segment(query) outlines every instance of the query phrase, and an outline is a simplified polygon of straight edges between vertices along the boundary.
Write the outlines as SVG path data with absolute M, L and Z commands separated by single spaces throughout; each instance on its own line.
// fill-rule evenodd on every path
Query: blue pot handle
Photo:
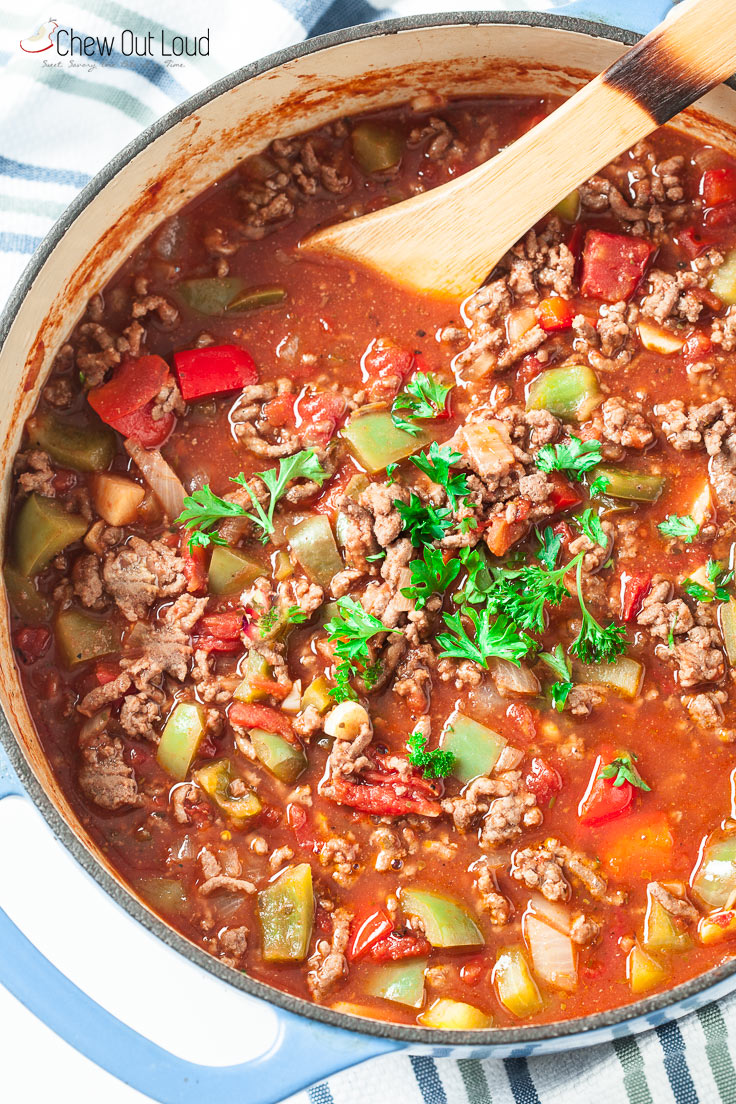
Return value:
M 552 14 L 568 16 L 600 22 L 629 29 L 645 35 L 674 9 L 673 0 L 606 0 L 559 0 L 549 5 L 538 4 L 541 11 L 548 11 Z M 502 6 L 514 7 L 511 3 Z
M 82 992 L 44 957 L 0 908 L 0 983 L 59 1036 L 102 1068 L 161 1104 L 273 1104 L 314 1082 L 367 1059 L 403 1048 L 397 1041 L 356 1034 L 317 1023 L 285 1011 L 278 1012 L 278 1035 L 269 1052 L 252 1061 L 226 1067 L 208 1067 L 177 1058 L 127 1026 Z M 25 792 L 0 744 L 0 799 Z

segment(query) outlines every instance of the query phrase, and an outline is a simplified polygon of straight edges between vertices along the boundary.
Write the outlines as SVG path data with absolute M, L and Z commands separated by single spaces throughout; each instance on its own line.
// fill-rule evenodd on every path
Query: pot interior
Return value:
M 624 52 L 624 43 L 559 26 L 452 22 L 383 32 L 362 28 L 343 41 L 290 51 L 287 61 L 278 57 L 235 74 L 146 131 L 90 184 L 54 229 L 19 285 L 7 315 L 0 367 L 6 401 L 0 412 L 2 507 L 6 511 L 12 484 L 12 460 L 19 446 L 24 420 L 30 415 L 59 347 L 83 313 L 90 296 L 103 287 L 127 256 L 154 228 L 244 159 L 266 146 L 273 138 L 312 129 L 337 116 L 400 104 L 419 96 L 440 99 L 480 94 L 569 95 Z M 18 744 L 39 786 L 76 837 L 114 879 L 114 871 L 73 813 L 44 756 L 20 688 L 11 647 L 6 603 L 0 611 L 0 699 Z M 732 146 L 736 140 L 736 92 L 723 85 L 678 119 L 678 125 L 703 141 Z

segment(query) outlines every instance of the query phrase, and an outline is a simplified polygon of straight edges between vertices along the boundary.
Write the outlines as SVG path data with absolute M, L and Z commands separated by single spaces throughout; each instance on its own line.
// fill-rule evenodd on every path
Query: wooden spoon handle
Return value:
M 582 182 L 736 70 L 736 0 L 686 0 L 670 17 L 612 66 L 501 153 L 457 179 L 391 207 L 319 231 L 304 242 L 303 247 L 365 264 L 415 292 L 460 299 L 479 287 L 502 256 L 534 224 Z

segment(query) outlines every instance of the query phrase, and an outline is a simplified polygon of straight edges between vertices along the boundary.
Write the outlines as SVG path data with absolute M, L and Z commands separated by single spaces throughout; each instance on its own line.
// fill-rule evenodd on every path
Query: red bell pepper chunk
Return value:
M 619 786 L 614 785 L 614 778 L 604 778 L 599 775 L 606 764 L 602 757 L 598 755 L 591 777 L 588 788 L 579 806 L 578 813 L 581 822 L 591 827 L 600 826 L 628 812 L 633 804 L 634 788 L 630 782 L 626 780 Z
M 119 420 L 140 410 L 156 397 L 169 376 L 169 367 L 164 359 L 156 355 L 148 355 L 137 358 L 125 360 L 118 367 L 109 381 L 89 391 L 88 400 L 90 405 L 104 422 L 117 429 Z
M 631 299 L 643 275 L 654 248 L 651 243 L 639 238 L 596 230 L 589 230 L 586 235 L 582 261 L 581 295 L 613 302 Z
M 549 497 L 550 502 L 554 508 L 554 512 L 557 513 L 578 505 L 582 500 L 580 495 L 571 483 L 559 472 L 552 472 L 547 475 L 547 481 L 553 484 L 553 489 Z
M 651 587 L 652 577 L 651 573 L 637 573 L 630 575 L 623 573 L 621 577 L 621 591 L 622 621 L 627 622 L 633 621 L 640 611 L 642 602 Z
M 255 703 L 247 703 L 235 702 L 230 709 L 229 719 L 232 724 L 247 728 L 258 728 L 281 735 L 286 739 L 293 741 L 294 737 L 291 722 L 286 714 L 272 707 Z
M 386 911 L 381 909 L 372 913 L 361 920 L 356 919 L 353 924 L 351 938 L 348 948 L 348 957 L 352 962 L 366 955 L 375 943 L 389 935 L 393 930 L 395 924 Z
M 562 778 L 558 771 L 545 762 L 541 757 L 533 757 L 530 765 L 530 769 L 526 777 L 526 788 L 536 796 L 539 804 L 543 805 L 548 803 L 552 797 L 562 789 Z
M 569 329 L 572 325 L 574 315 L 570 303 L 557 295 L 541 300 L 536 311 L 539 324 L 545 332 L 554 332 Z
M 706 207 L 711 208 L 729 204 L 736 203 L 736 168 L 729 166 L 709 169 L 704 172 L 700 183 L 700 191 Z
M 244 349 L 234 345 L 221 345 L 181 351 L 174 354 L 174 364 L 182 397 L 188 402 L 204 397 L 239 390 L 258 381 L 258 373 L 252 356 Z
M 389 935 L 374 943 L 367 954 L 370 959 L 378 962 L 393 961 L 411 957 L 417 957 L 428 954 L 431 949 L 429 942 L 424 935 L 413 933 L 402 935 L 392 931 Z

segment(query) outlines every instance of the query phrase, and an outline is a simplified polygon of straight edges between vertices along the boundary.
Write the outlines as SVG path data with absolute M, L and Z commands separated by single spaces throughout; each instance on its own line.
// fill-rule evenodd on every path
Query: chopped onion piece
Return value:
M 302 690 L 302 684 L 300 679 L 295 680 L 289 693 L 285 699 L 281 703 L 281 710 L 287 713 L 294 714 L 299 712 L 301 708 Z
M 531 955 L 534 970 L 540 978 L 556 988 L 571 991 L 577 987 L 577 966 L 575 949 L 570 937 L 528 912 L 524 918 L 524 933 Z
M 521 307 L 510 312 L 507 317 L 506 322 L 507 340 L 510 345 L 516 342 L 537 324 L 537 317 L 535 311 L 530 307 Z
M 145 449 L 136 441 L 128 438 L 124 443 L 125 449 L 140 471 L 143 477 L 159 500 L 164 511 L 170 520 L 174 520 L 183 510 L 186 493 L 183 485 L 176 474 L 157 449 Z
M 468 451 L 481 478 L 497 475 L 513 466 L 515 459 L 506 426 L 500 421 L 492 420 L 488 422 L 472 422 L 465 425 L 460 433 L 456 434 L 455 439 L 458 443 L 461 451 Z
M 507 660 L 495 657 L 489 661 L 489 667 L 499 692 L 504 697 L 519 695 L 536 696 L 541 692 L 540 683 L 536 675 L 522 662 L 518 667 Z
M 537 918 L 543 920 L 557 929 L 564 934 L 569 935 L 571 930 L 571 917 L 570 910 L 560 903 L 548 900 L 540 894 L 534 893 L 530 900 L 530 906 Z

